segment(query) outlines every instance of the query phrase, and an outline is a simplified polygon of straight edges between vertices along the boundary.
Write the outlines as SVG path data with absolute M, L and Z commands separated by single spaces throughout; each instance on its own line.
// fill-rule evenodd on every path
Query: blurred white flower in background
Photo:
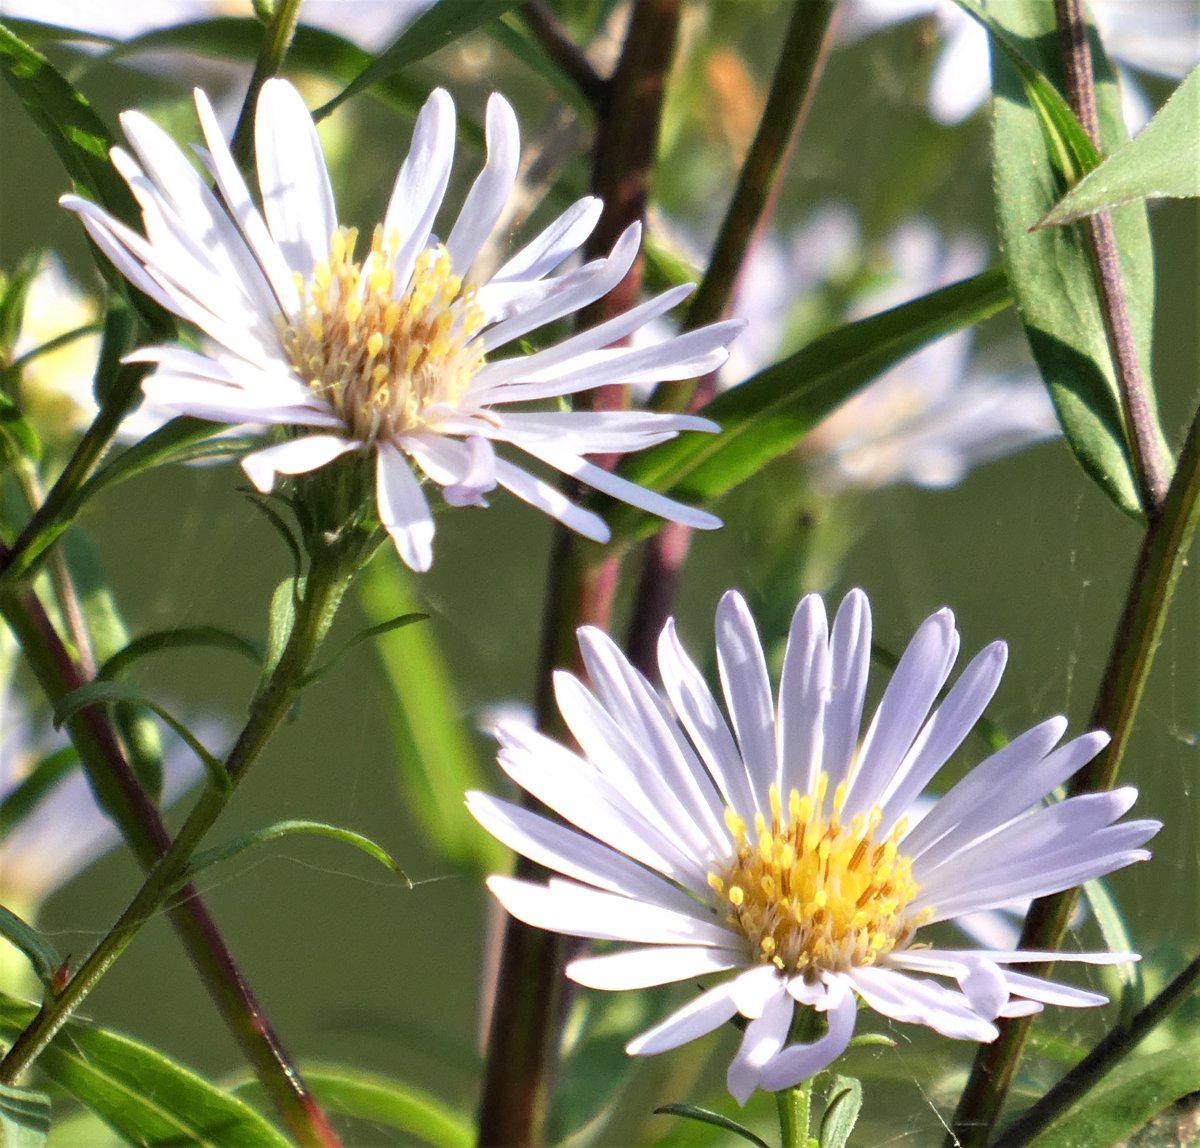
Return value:
M 56 254 L 44 257 L 27 292 L 20 331 L 12 352 L 14 361 L 27 356 L 20 369 L 20 407 L 42 435 L 57 440 L 83 432 L 99 411 L 92 391 L 100 347 L 99 333 L 86 333 L 42 354 L 38 349 L 61 337 L 96 323 L 100 317 L 98 302 L 73 283 Z M 157 408 L 145 400 L 121 422 L 115 437 L 120 442 L 135 442 L 157 429 L 175 415 Z
M 39 904 L 121 841 L 118 829 L 98 805 L 80 768 L 72 767 L 62 779 L 45 790 L 28 814 L 10 826 L 0 824 L 0 903 L 27 920 L 35 917 Z M 55 748 L 54 737 L 31 717 L 19 692 L 4 677 L 14 649 L 6 633 L 0 634 L 0 678 L 0 802 L 4 801 Z M 194 754 L 177 743 L 164 755 L 162 804 L 164 808 L 183 795 L 202 775 L 202 766 Z M 221 735 L 214 725 L 198 730 L 202 740 L 209 744 Z
M 1127 126 L 1134 133 L 1148 121 L 1153 109 L 1131 73 L 1131 69 L 1181 80 L 1200 60 L 1200 5 L 1194 0 L 1091 0 L 1089 7 L 1106 50 L 1119 70 Z M 987 32 L 951 0 L 846 0 L 838 28 L 845 41 L 892 25 L 928 15 L 936 20 L 943 47 L 934 67 L 928 98 L 928 110 L 935 120 L 947 125 L 961 122 L 983 104 L 990 91 L 991 76 Z
M 252 0 L 124 0 L 120 3 L 98 3 L 94 0 L 0 0 L 0 16 L 16 17 L 125 41 L 148 32 L 179 24 L 226 16 L 249 17 L 254 15 Z M 410 22 L 435 0 L 305 0 L 300 11 L 301 23 L 333 31 L 372 52 L 383 48 Z
M 828 490 L 905 483 L 937 488 L 957 483 L 971 467 L 1060 433 L 1048 392 L 1032 368 L 1016 373 L 985 370 L 971 355 L 972 331 L 966 330 L 942 338 L 888 370 L 819 423 L 803 442 L 817 482 Z M 794 310 L 820 284 L 843 277 L 863 254 L 857 223 L 849 209 L 836 204 L 821 208 L 785 241 L 769 234 L 751 251 L 731 310 L 750 321 L 720 378 L 723 386 L 734 385 L 796 348 L 787 339 Z M 900 226 L 881 246 L 887 273 L 882 283 L 857 297 L 849 317 L 863 318 L 980 272 L 987 262 L 984 246 L 970 237 L 943 238 L 929 221 L 917 218 Z

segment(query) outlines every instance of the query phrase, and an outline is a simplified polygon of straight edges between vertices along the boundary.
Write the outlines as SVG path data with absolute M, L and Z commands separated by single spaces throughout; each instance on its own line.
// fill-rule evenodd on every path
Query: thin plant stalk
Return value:
M 254 128 L 258 96 L 265 82 L 279 72 L 291 43 L 298 22 L 302 0 L 275 0 L 275 5 L 261 41 L 259 51 L 231 142 L 231 152 L 240 166 L 248 166 L 253 152 Z
M 150 867 L 144 883 L 122 916 L 57 995 L 47 1002 L 0 1062 L 0 1083 L 13 1083 L 43 1049 L 147 921 L 186 885 L 187 865 L 192 853 L 222 812 L 237 787 L 295 701 L 354 571 L 336 562 L 329 564 L 315 563 L 307 581 L 295 623 L 280 661 L 252 705 L 250 716 L 226 763 L 229 787 L 207 789 L 172 843 L 158 821 L 158 838 L 150 846 L 162 854 Z M 301 1145 L 331 1148 L 339 1141 L 304 1089 L 294 1099 L 304 1111 L 301 1118 L 293 1112 L 283 1113 Z M 77 742 L 86 760 L 89 743 L 112 738 L 111 729 L 97 719 L 96 707 L 89 707 L 72 718 L 70 724 L 84 729 Z M 201 911 L 197 900 L 186 890 L 171 915 Z M 135 779 L 126 779 L 127 800 L 150 806 Z M 267 1055 L 274 1058 L 276 1070 L 286 1076 L 294 1071 L 279 1050 L 267 1049 Z M 0 602 L 9 618 L 14 591 L 6 590 Z M 263 1080 L 274 1098 L 278 1090 L 269 1078 Z M 20 615 L 29 618 L 29 602 Z M 227 991 L 218 998 L 229 1004 Z M 115 756 L 110 747 L 105 756 Z
M 681 326 L 691 330 L 720 319 L 727 311 L 746 256 L 773 207 L 787 163 L 806 118 L 828 51 L 837 0 L 817 0 L 794 5 L 775 73 L 760 122 L 717 237 L 710 263 Z M 667 523 L 645 544 L 641 564 L 625 649 L 633 665 L 651 676 L 654 671 L 657 637 L 672 610 L 681 572 L 690 551 L 691 529 L 679 523 Z M 693 386 L 686 383 L 663 389 L 655 397 L 661 407 L 698 409 L 715 393 L 715 378 L 711 375 Z
M 497 1148 L 540 1144 L 544 1138 L 557 1052 L 568 996 L 562 970 L 568 950 L 564 938 L 506 919 L 479 1115 L 479 1145 Z M 609 86 L 603 115 L 598 118 L 591 189 L 604 200 L 604 212 L 589 242 L 588 255 L 604 255 L 627 225 L 644 218 L 650 173 L 655 156 L 662 103 L 679 20 L 679 0 L 638 0 L 631 12 L 621 57 Z M 619 575 L 619 558 L 558 529 L 553 544 L 537 689 L 539 722 L 544 730 L 556 727 L 549 681 L 554 667 L 575 663 L 574 632 L 580 623 L 607 624 Z M 581 326 L 596 323 L 631 306 L 641 289 L 641 257 L 620 285 L 579 317 Z M 619 409 L 628 404 L 624 387 L 604 387 L 594 396 L 593 409 Z M 538 870 L 519 858 L 517 875 L 532 878 Z M 615 460 L 596 459 L 602 466 Z
M 1088 238 L 1099 301 L 1118 384 L 1128 444 L 1146 515 L 1156 514 L 1166 494 L 1169 477 L 1162 464 L 1161 439 L 1133 333 L 1111 212 L 1100 210 L 1082 223 Z M 1084 0 L 1055 0 L 1057 24 L 1069 101 L 1080 123 L 1098 149 L 1102 146 Z
M 1144 537 L 1090 721 L 1091 727 L 1107 729 L 1113 738 L 1107 748 L 1072 779 L 1069 794 L 1100 791 L 1112 787 L 1127 749 L 1153 659 L 1164 630 L 1167 614 L 1200 517 L 1200 410 L 1188 432 L 1168 494 Z M 1017 1067 L 1030 1023 L 1030 1017 L 999 1021 L 1000 1036 L 990 1044 L 981 1045 L 956 1112 L 947 1147 L 982 1148 L 1000 1112 Z M 1021 948 L 1048 950 L 1059 946 L 1079 893 L 1074 889 L 1035 901 L 1027 917 L 1020 943 Z M 1047 969 L 1029 966 L 1030 975 L 1044 975 Z

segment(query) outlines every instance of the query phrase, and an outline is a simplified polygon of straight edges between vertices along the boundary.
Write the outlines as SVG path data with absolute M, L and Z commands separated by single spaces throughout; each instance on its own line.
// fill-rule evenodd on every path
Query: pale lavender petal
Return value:
M 811 1077 L 831 1064 L 844 1053 L 854 1032 L 857 1010 L 854 996 L 840 977 L 832 976 L 827 980 L 825 1000 L 817 1007 L 826 1014 L 827 1032 L 811 1043 L 787 1046 L 765 1065 L 759 1073 L 758 1086 L 768 1091 L 780 1091 Z
M 453 266 L 461 273 L 469 268 L 498 221 L 514 185 L 520 158 L 519 129 L 512 107 L 500 94 L 493 94 L 489 99 L 486 112 L 487 159 L 484 168 L 470 190 L 446 244 Z
M 678 1047 L 719 1027 L 735 1015 L 736 1010 L 730 997 L 730 984 L 726 982 L 708 990 L 626 1045 L 626 1052 L 631 1055 L 650 1055 Z
M 643 947 L 633 950 L 571 961 L 564 971 L 569 978 L 589 988 L 612 991 L 645 988 L 708 976 L 734 968 L 743 963 L 745 956 L 741 950 L 704 947 L 679 946 Z
M 390 535 L 403 561 L 414 571 L 421 572 L 428 570 L 432 563 L 432 545 L 435 529 L 434 522 L 422 490 L 407 460 L 399 449 L 384 441 L 377 442 L 376 491 L 377 505 L 381 523 Z
M 245 455 L 241 461 L 242 468 L 258 490 L 264 494 L 272 490 L 277 474 L 293 475 L 316 470 L 343 454 L 361 448 L 361 443 L 331 435 L 307 435 Z
M 795 1005 L 782 984 L 777 981 L 772 999 L 766 1002 L 760 1016 L 748 1024 L 737 1053 L 729 1065 L 726 1078 L 728 1090 L 739 1104 L 744 1104 L 760 1082 L 760 1074 L 764 1067 L 777 1057 L 785 1042 L 794 1015 Z
M 784 799 L 793 788 L 803 794 L 814 793 L 823 764 L 825 712 L 831 693 L 828 629 L 824 605 L 819 595 L 809 594 L 802 599 L 793 616 L 786 648 L 779 692 L 778 737 L 779 772 L 777 781 Z

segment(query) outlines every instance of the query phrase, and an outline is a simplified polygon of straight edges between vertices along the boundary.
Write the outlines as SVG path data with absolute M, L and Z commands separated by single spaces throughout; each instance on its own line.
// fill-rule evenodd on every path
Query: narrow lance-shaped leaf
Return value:
M 389 696 L 387 705 L 401 792 L 431 844 L 447 859 L 479 874 L 505 865 L 507 852 L 486 834 L 481 834 L 462 801 L 465 791 L 484 785 L 483 773 L 463 715 L 464 709 L 443 656 L 433 624 L 407 627 L 385 634 L 372 644 L 378 654 Z M 387 553 L 370 564 L 357 581 L 358 601 L 367 619 L 384 620 L 397 610 L 415 611 L 422 605 L 415 578 Z
M 151 709 L 185 742 L 203 764 L 210 784 L 218 790 L 227 790 L 230 786 L 230 779 L 222 762 L 210 753 L 186 725 L 137 687 L 121 682 L 100 680 L 90 682 L 72 691 L 59 700 L 54 709 L 55 726 L 60 726 L 76 713 L 90 705 L 117 705 L 123 703 L 131 703 Z
M 1137 137 L 1118 149 L 1072 188 L 1040 222 L 1039 226 L 1062 225 L 1086 215 L 1141 199 L 1163 197 L 1200 197 L 1200 69 L 1198 65 Z
M 18 949 L 30 962 L 39 980 L 48 991 L 52 991 L 53 981 L 56 971 L 62 967 L 63 959 L 35 928 L 4 906 L 0 904 L 0 935 Z M 0 1137 L 0 1148 L 7 1148 L 7 1142 Z
M 1044 1132 L 1031 1142 L 1036 1148 L 1088 1148 L 1121 1142 L 1178 1099 L 1200 1090 L 1200 1038 L 1194 1038 L 1155 1053 L 1130 1056 L 1068 1109 Z
M 50 1080 L 92 1110 L 132 1145 L 187 1145 L 191 1148 L 288 1148 L 289 1141 L 251 1107 L 162 1053 L 122 1035 L 73 1018 L 39 1056 L 38 1066 Z M 10 1041 L 34 1019 L 35 1008 L 0 995 L 0 1038 Z
M 701 413 L 722 427 L 720 434 L 682 436 L 629 458 L 620 473 L 636 482 L 687 501 L 707 501 L 721 496 L 759 472 L 769 462 L 796 447 L 818 421 L 885 370 L 934 339 L 991 316 L 1011 303 L 1003 273 L 992 270 L 834 331 L 716 397 Z M 615 536 L 632 534 L 648 520 L 632 509 L 615 505 L 608 516 Z
M 484 785 L 483 773 L 463 713 L 463 709 L 432 624 L 407 627 L 381 635 L 373 644 L 379 656 L 389 697 L 387 706 L 401 791 L 428 839 L 446 859 L 480 873 L 504 866 L 507 854 L 489 835 L 481 833 L 463 803 L 463 792 Z M 399 610 L 416 612 L 422 605 L 415 578 L 387 553 L 371 563 L 357 581 L 358 602 L 368 620 L 383 621 Z
M 407 1082 L 341 1067 L 326 1067 L 302 1065 L 304 1080 L 326 1112 L 350 1116 L 387 1127 L 412 1138 L 436 1148 L 468 1148 L 475 1143 L 474 1117 L 453 1108 L 437 1097 Z M 255 1079 L 237 1087 L 237 1093 L 256 1102 L 262 1093 L 261 1084 Z
M 50 1125 L 50 1098 L 42 1092 L 8 1085 L 0 1084 L 0 1147 L 5 1148 L 42 1148 L 46 1143 Z
M 1064 180 L 1084 173 L 1063 170 L 1063 155 L 1074 155 L 1072 119 L 1062 117 L 1062 97 L 1046 98 L 1045 88 L 1022 78 L 1031 70 L 1054 81 L 1060 76 L 1054 6 L 1041 0 L 1013 0 L 990 8 L 989 30 L 999 29 L 1008 45 L 1022 56 L 1027 66 L 1018 71 L 1006 50 L 993 51 L 994 86 L 993 159 L 999 232 L 1006 270 L 1033 355 L 1048 386 L 1067 439 L 1083 468 L 1121 509 L 1140 516 L 1140 495 L 1127 445 L 1118 387 L 1086 237 L 1079 227 L 1030 231 L 1065 190 Z M 1133 332 L 1148 388 L 1154 288 L 1153 255 L 1144 206 L 1137 203 L 1113 212 L 1113 223 Z M 1103 146 L 1109 152 L 1126 139 L 1119 93 L 1097 37 L 1091 36 Z M 1149 397 L 1154 425 L 1158 422 L 1151 390 Z M 1159 448 L 1166 460 L 1166 446 L 1160 439 Z
M 237 634 L 214 626 L 186 626 L 142 635 L 129 641 L 120 649 L 109 657 L 97 672 L 98 679 L 114 679 L 122 675 L 134 664 L 146 655 L 166 650 L 201 647 L 219 648 L 241 655 L 258 666 L 263 661 L 263 653 L 253 643 Z
M 314 118 L 320 120 L 329 114 L 348 98 L 361 90 L 398 72 L 516 6 L 519 0 L 441 0 L 424 12 L 386 49 L 345 88 L 314 113 Z
M 222 845 L 194 854 L 185 875 L 179 881 L 180 886 L 189 883 L 197 873 L 213 864 L 229 859 L 253 847 L 290 835 L 303 834 L 327 837 L 349 845 L 368 855 L 398 875 L 408 887 L 412 888 L 411 879 L 386 850 L 367 836 L 345 828 L 316 821 L 293 819 L 278 822 L 243 835 Z
M 759 1148 L 770 1148 L 767 1143 L 748 1128 L 729 1117 L 717 1112 L 692 1104 L 677 1103 L 661 1106 L 655 1109 L 655 1114 L 670 1115 L 708 1125 L 729 1133 Z

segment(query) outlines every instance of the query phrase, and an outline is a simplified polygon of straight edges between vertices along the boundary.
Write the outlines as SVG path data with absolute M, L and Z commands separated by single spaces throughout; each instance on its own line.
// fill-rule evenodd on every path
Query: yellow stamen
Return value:
M 282 326 L 283 343 L 297 372 L 310 388 L 328 401 L 354 436 L 370 442 L 434 426 L 444 411 L 455 407 L 485 359 L 477 335 L 483 327 L 483 314 L 459 275 L 454 275 L 449 254 L 442 247 L 422 251 L 406 284 L 395 282 L 394 263 L 401 236 L 375 228 L 370 253 L 361 265 L 353 260 L 357 231 L 339 227 L 331 238 L 328 260 L 317 264 L 310 282 L 296 275 L 302 310 L 294 322 Z
M 879 808 L 852 816 L 848 827 L 839 819 L 847 798 L 847 785 L 839 783 L 827 807 L 828 777 L 822 773 L 813 795 L 790 792 L 785 803 L 776 786 L 770 788 L 769 815 L 755 814 L 753 827 L 728 808 L 724 817 L 735 844 L 736 854 L 723 869 L 709 874 L 708 881 L 729 922 L 746 936 L 753 952 L 788 973 L 806 975 L 873 964 L 893 949 L 904 946 L 933 910 L 905 913 L 920 888 L 912 877 L 911 861 L 898 849 L 908 824 L 900 820 L 884 840 L 874 840 L 883 818 Z

